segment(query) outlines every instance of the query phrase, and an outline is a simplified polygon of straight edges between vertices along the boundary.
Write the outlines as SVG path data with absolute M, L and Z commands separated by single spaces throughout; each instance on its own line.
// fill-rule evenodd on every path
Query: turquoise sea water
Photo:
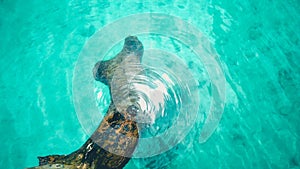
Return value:
M 276 168 L 280 169 L 291 168 L 300 168 L 300 125 L 300 65 L 300 3 L 296 0 L 281 1 L 277 0 L 235 1 L 171 1 L 147 2 L 137 1 L 128 3 L 120 2 L 74 0 L 70 1 L 39 1 L 1 0 L 0 5 L 0 73 L 0 135 L 0 167 L 5 169 L 30 167 L 38 164 L 37 156 L 52 154 L 64 154 L 72 152 L 82 145 L 88 137 L 80 125 L 74 108 L 72 88 L 73 71 L 82 48 L 87 40 L 96 32 L 108 24 L 120 18 L 133 14 L 148 12 L 158 12 L 176 16 L 194 25 L 210 40 L 220 59 L 226 80 L 226 102 L 222 118 L 214 134 L 204 143 L 200 144 L 198 140 L 199 133 L 197 124 L 182 142 L 170 151 L 160 155 L 144 159 L 132 159 L 125 168 L 201 168 L 205 169 L 218 168 Z

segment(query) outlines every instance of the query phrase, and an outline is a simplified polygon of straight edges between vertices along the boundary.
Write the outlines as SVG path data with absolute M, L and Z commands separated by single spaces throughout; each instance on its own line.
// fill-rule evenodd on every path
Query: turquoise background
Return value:
M 80 52 L 87 39 L 104 26 L 122 17 L 143 12 L 158 12 L 177 16 L 194 25 L 209 38 L 219 56 L 227 82 L 226 87 L 226 104 L 222 119 L 216 131 L 206 143 L 202 144 L 198 143 L 197 125 L 181 144 L 167 153 L 155 157 L 144 159 L 132 159 L 125 168 L 201 168 L 205 169 L 218 168 L 263 168 L 276 168 L 280 169 L 293 168 L 300 168 L 300 142 L 299 138 L 300 128 L 300 25 L 300 2 L 296 0 L 260 0 L 186 1 L 157 1 L 145 2 L 141 1 L 129 2 L 114 1 L 56 0 L 49 1 L 33 0 L 29 1 L 13 0 L 0 0 L 0 106 L 0 168 L 10 169 L 34 166 L 38 164 L 37 156 L 52 154 L 62 154 L 69 153 L 81 146 L 88 137 L 80 126 L 72 101 L 72 85 L 73 71 Z

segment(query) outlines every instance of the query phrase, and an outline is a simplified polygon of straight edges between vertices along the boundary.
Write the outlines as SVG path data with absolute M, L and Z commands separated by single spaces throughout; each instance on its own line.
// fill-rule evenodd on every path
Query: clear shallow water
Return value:
M 300 154 L 299 126 L 300 114 L 299 105 L 300 73 L 299 46 L 300 8 L 298 1 L 224 1 L 219 3 L 202 1 L 195 3 L 172 2 L 130 3 L 114 3 L 90 1 L 55 1 L 44 3 L 37 1 L 25 2 L 3 0 L 0 6 L 1 21 L 0 26 L 1 41 L 0 56 L 1 67 L 0 90 L 1 96 L 0 107 L 1 143 L 0 164 L 1 168 L 22 168 L 37 165 L 36 156 L 56 153 L 61 154 L 68 153 L 78 148 L 88 137 L 84 132 L 77 118 L 72 100 L 72 85 L 73 71 L 81 49 L 88 38 L 105 25 L 127 15 L 145 12 L 160 12 L 180 17 L 194 25 L 210 39 L 219 56 L 226 79 L 226 103 L 222 119 L 216 131 L 208 141 L 203 144 L 198 143 L 199 132 L 197 124 L 180 145 L 167 153 L 147 159 L 133 159 L 125 168 L 160 168 L 157 166 L 166 166 L 166 168 L 206 168 L 299 168 Z

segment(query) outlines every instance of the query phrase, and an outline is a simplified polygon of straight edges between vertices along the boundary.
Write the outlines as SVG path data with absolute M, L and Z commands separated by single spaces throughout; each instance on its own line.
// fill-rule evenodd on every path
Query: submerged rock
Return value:
M 121 169 L 127 164 L 134 151 L 138 141 L 139 133 L 137 123 L 130 118 L 136 112 L 138 112 L 137 108 L 133 109 L 133 105 L 135 104 L 135 100 L 125 98 L 130 93 L 127 93 L 126 87 L 136 72 L 141 72 L 141 59 L 144 51 L 142 43 L 134 36 L 130 36 L 125 39 L 124 47 L 120 53 L 110 60 L 106 61 L 100 61 L 94 66 L 93 73 L 95 80 L 99 81 L 109 86 L 110 93 L 116 100 L 112 100 L 106 115 L 97 129 L 81 148 L 68 155 L 51 155 L 43 157 L 38 157 L 39 161 L 39 166 L 31 169 L 54 168 L 67 168 L 71 169 L 75 168 L 94 169 L 109 169 L 114 168 Z M 118 107 L 113 103 L 118 102 Z

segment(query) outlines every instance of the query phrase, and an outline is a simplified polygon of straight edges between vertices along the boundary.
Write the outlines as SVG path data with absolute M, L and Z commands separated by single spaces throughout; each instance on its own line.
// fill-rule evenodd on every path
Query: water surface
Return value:
M 78 121 L 73 102 L 72 87 L 73 72 L 80 52 L 88 38 L 104 26 L 122 17 L 143 12 L 158 12 L 176 16 L 192 24 L 208 37 L 220 59 L 226 79 L 226 102 L 222 119 L 215 132 L 203 145 L 198 142 L 200 126 L 195 125 L 186 138 L 177 146 L 169 152 L 148 159 L 132 159 L 126 168 L 200 168 L 299 168 L 300 162 L 300 142 L 299 137 L 300 103 L 299 99 L 300 79 L 300 46 L 299 42 L 300 34 L 298 30 L 300 26 L 300 4 L 297 0 L 278 1 L 280 0 L 232 1 L 212 2 L 203 0 L 196 2 L 171 1 L 149 2 L 136 1 L 131 3 L 100 1 L 81 1 L 77 0 L 65 1 L 56 0 L 45 2 L 34 0 L 28 2 L 2 0 L 0 4 L 0 61 L 1 65 L 0 88 L 0 107 L 1 143 L 0 164 L 1 168 L 21 168 L 38 165 L 37 156 L 52 154 L 63 154 L 68 153 L 80 147 L 88 137 Z M 203 90 L 210 90 L 203 83 Z

